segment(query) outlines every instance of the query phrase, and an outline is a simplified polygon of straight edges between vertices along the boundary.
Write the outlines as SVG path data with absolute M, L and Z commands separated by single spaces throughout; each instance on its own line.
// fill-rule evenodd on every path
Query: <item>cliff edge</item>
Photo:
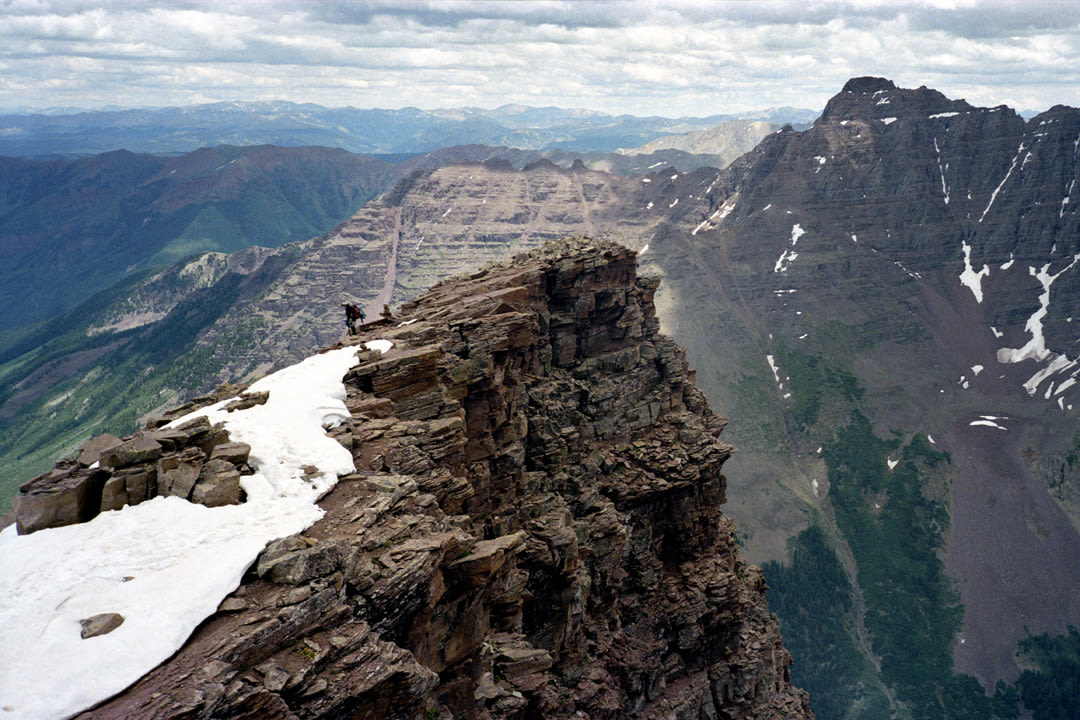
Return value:
M 766 605 L 763 575 L 738 557 L 732 523 L 721 515 L 726 483 L 720 468 L 733 449 L 718 439 L 726 422 L 710 411 L 679 346 L 659 333 L 652 300 L 659 280 L 637 277 L 635 253 L 615 244 L 583 239 L 559 242 L 436 288 L 342 342 L 358 347 L 359 362 L 344 376 L 350 419 L 329 431 L 352 454 L 355 467 L 319 503 L 325 515 L 304 532 L 269 544 L 233 592 L 175 655 L 123 692 L 78 718 L 535 718 L 539 717 L 810 718 L 806 695 L 789 684 L 790 657 Z M 384 354 L 362 348 L 374 337 L 394 343 Z

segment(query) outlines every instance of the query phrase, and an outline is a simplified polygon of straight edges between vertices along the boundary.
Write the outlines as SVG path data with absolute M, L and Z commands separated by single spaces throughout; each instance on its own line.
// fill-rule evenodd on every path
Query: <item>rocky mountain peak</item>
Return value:
M 819 121 L 866 120 L 920 115 L 924 116 L 952 112 L 962 112 L 972 109 L 964 100 L 951 100 L 938 91 L 922 86 L 916 89 L 899 88 L 890 79 L 875 77 L 861 77 L 849 80 L 840 92 L 829 101 Z
M 636 254 L 613 242 L 564 240 L 443 283 L 338 344 L 357 347 L 357 362 L 343 378 L 349 417 L 330 434 L 352 454 L 354 469 L 318 502 L 325 515 L 303 533 L 269 544 L 237 587 L 174 656 L 122 693 L 80 717 L 432 718 L 611 717 L 811 717 L 806 696 L 788 681 L 791 660 L 765 602 L 763 576 L 739 557 L 732 524 L 720 511 L 727 483 L 720 469 L 733 450 L 718 438 L 726 423 L 709 409 L 679 346 L 659 333 L 653 300 L 659 280 L 637 275 Z M 122 486 L 105 475 L 170 477 L 161 443 L 152 458 L 139 453 L 140 439 L 127 438 L 91 471 L 88 495 L 113 486 L 117 497 L 90 499 L 71 519 L 77 523 L 107 505 L 120 508 Z M 69 486 L 90 454 L 27 486 L 38 518 L 52 477 Z M 384 352 L 362 349 L 376 339 L 393 344 Z M 215 448 L 230 441 L 214 426 Z M 192 451 L 182 462 L 206 463 Z

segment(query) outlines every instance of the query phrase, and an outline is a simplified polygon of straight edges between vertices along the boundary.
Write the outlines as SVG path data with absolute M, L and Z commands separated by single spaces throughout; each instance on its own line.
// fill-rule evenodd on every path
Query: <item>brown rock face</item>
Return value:
M 356 469 L 321 500 L 326 515 L 305 533 L 271 543 L 241 585 L 172 659 L 82 718 L 709 718 L 812 718 L 805 696 L 788 682 L 789 657 L 765 601 L 763 576 L 737 556 L 732 524 L 720 512 L 726 485 L 720 468 L 733 449 L 717 439 L 726 422 L 709 411 L 680 349 L 659 333 L 652 302 L 658 281 L 637 277 L 634 253 L 618 245 L 568 240 L 437 287 L 393 318 L 366 325 L 349 343 L 386 337 L 395 344 L 386 354 L 360 350 L 360 361 L 345 377 L 351 421 L 331 432 L 353 452 Z
M 53 470 L 24 483 L 13 505 L 18 534 L 27 534 L 44 529 L 89 521 L 102 512 L 121 509 L 161 495 L 175 495 L 209 507 L 241 503 L 245 496 L 240 486 L 240 475 L 251 472 L 247 463 L 250 447 L 244 443 L 230 442 L 223 426 L 212 427 L 204 416 L 176 428 L 163 428 L 168 418 L 161 419 L 149 428 L 122 440 L 111 435 L 98 436 L 84 444 L 77 459 L 67 458 L 57 463 Z M 187 410 L 210 404 L 217 396 L 208 396 L 183 406 Z M 174 411 L 169 417 L 178 417 L 187 413 Z M 247 404 L 251 396 L 243 396 L 239 402 Z M 221 391 L 231 393 L 236 387 Z

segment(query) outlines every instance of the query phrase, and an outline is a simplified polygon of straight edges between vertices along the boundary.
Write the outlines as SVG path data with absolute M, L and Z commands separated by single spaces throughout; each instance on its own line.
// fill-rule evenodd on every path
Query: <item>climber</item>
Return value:
M 356 324 L 358 319 L 361 325 L 366 318 L 366 314 L 358 305 L 347 302 L 341 303 L 345 309 L 346 319 L 346 323 L 349 335 L 354 335 L 356 332 Z

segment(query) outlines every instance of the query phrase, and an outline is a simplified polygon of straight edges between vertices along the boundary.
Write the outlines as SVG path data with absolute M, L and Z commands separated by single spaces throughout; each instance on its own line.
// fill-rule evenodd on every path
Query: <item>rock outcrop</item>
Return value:
M 60 461 L 52 470 L 23 483 L 13 505 L 18 534 L 92 520 L 98 513 L 137 504 L 158 496 L 177 496 L 211 507 L 242 502 L 244 493 L 240 486 L 240 476 L 252 472 L 247 463 L 250 448 L 246 443 L 230 442 L 223 425 L 212 425 L 203 416 L 174 428 L 163 427 L 172 419 L 180 417 L 197 408 L 231 396 L 237 389 L 227 385 L 216 393 L 196 399 L 171 412 L 144 430 L 123 439 L 110 435 L 99 436 L 84 443 L 77 455 Z M 241 408 L 266 399 L 243 394 L 228 407 Z
M 789 683 L 790 659 L 766 605 L 763 575 L 738 557 L 732 523 L 721 514 L 726 484 L 720 468 L 733 449 L 718 439 L 726 422 L 708 409 L 680 348 L 659 333 L 652 300 L 658 280 L 637 277 L 634 253 L 619 245 L 567 240 L 436 287 L 396 315 L 365 326 L 349 344 L 384 337 L 395 344 L 387 353 L 360 350 L 360 362 L 345 376 L 350 421 L 330 431 L 353 455 L 356 469 L 320 501 L 325 516 L 302 534 L 270 543 L 236 590 L 172 658 L 117 697 L 79 716 L 85 718 L 522 718 L 550 717 L 811 718 L 805 694 Z

